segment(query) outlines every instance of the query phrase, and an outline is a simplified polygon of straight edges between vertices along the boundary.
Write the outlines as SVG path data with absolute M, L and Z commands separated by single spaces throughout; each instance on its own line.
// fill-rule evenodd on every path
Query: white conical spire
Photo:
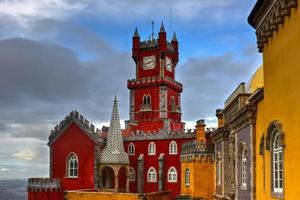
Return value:
M 128 156 L 124 150 L 123 140 L 120 125 L 120 121 L 118 109 L 118 103 L 116 97 L 115 98 L 112 113 L 109 130 L 107 137 L 106 147 L 105 148 L 101 154 L 100 161 L 102 163 L 125 164 L 129 164 L 129 160 Z

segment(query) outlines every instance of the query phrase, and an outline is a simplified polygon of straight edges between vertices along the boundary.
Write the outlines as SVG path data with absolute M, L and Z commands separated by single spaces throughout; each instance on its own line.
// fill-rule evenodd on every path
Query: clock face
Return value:
M 168 57 L 166 57 L 166 70 L 170 72 L 172 72 L 172 60 Z
M 155 67 L 155 65 L 156 59 L 154 55 L 152 56 L 147 56 L 143 58 L 143 69 L 145 70 L 154 69 Z

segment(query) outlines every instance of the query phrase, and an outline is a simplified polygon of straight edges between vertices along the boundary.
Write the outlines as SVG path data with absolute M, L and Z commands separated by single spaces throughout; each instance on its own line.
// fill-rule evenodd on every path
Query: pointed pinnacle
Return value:
M 135 31 L 133 37 L 136 38 L 140 37 L 139 36 L 138 30 L 136 26 Z
M 114 102 L 117 102 L 117 97 L 115 95 Z
M 165 32 L 165 27 L 164 29 L 163 21 L 160 28 L 160 33 L 163 32 Z
M 177 42 L 177 40 L 176 33 L 174 32 L 172 40 L 172 42 Z

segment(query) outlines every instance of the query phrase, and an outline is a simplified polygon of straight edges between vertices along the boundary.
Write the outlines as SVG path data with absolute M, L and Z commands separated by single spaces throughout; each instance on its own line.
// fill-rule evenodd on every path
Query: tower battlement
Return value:
M 60 179 L 41 178 L 40 178 L 30 178 L 28 179 L 27 190 L 29 192 L 33 192 L 50 191 L 60 191 L 61 189 L 61 183 Z
M 91 136 L 96 140 L 100 142 L 102 141 L 101 132 L 98 128 L 95 128 L 95 125 L 91 123 L 85 118 L 76 111 L 72 111 L 69 115 L 66 116 L 64 120 L 63 120 L 58 124 L 55 127 L 51 132 L 49 138 L 49 142 L 48 144 L 52 142 L 59 134 L 63 129 L 67 127 L 67 126 L 72 120 L 82 128 Z

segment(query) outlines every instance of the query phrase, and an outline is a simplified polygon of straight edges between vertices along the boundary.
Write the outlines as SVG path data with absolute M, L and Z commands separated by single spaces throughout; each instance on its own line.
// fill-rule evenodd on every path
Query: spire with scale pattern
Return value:
M 127 154 L 124 149 L 123 140 L 120 125 L 120 121 L 118 109 L 118 103 L 116 97 L 115 98 L 112 113 L 109 130 L 107 137 L 106 147 L 105 148 L 101 154 L 100 159 L 100 163 L 113 164 L 129 164 L 129 159 Z

